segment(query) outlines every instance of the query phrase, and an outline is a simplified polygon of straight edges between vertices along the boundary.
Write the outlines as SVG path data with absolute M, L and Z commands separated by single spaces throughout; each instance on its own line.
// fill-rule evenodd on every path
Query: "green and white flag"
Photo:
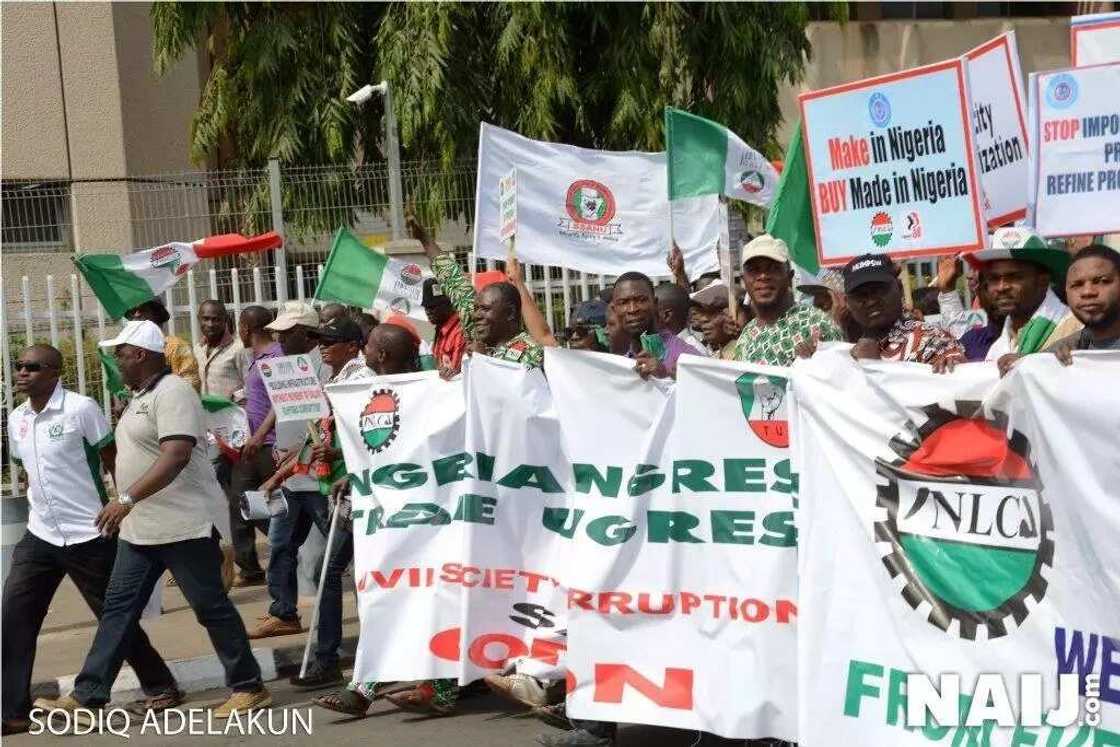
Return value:
M 728 129 L 717 123 L 671 107 L 665 107 L 665 118 L 669 189 L 670 200 L 716 194 L 766 207 L 771 204 L 779 178 L 778 173 L 770 161 Z
M 207 431 L 208 453 L 211 459 L 216 459 L 220 453 L 232 461 L 239 461 L 241 448 L 245 443 L 249 434 L 249 426 L 246 411 L 230 399 L 214 395 L 202 395 L 201 400 L 205 414 L 205 422 Z
M 123 255 L 113 253 L 99 254 L 80 254 L 74 260 L 76 266 L 112 319 L 119 320 L 131 309 L 157 297 L 168 289 L 194 265 L 206 259 L 279 248 L 284 241 L 277 232 L 270 232 L 249 238 L 236 234 L 227 234 L 205 238 L 192 242 L 173 242 L 151 249 Z
M 390 258 L 380 251 L 368 246 L 345 227 L 340 227 L 336 233 L 315 294 L 316 300 L 330 300 L 363 308 L 370 308 L 383 313 L 399 313 L 415 319 L 427 321 L 421 304 L 423 281 L 426 274 L 419 264 Z
M 785 241 L 790 251 L 791 261 L 808 274 L 816 276 L 820 270 L 816 243 L 808 176 L 799 121 L 790 140 L 776 194 L 767 216 L 766 232 Z

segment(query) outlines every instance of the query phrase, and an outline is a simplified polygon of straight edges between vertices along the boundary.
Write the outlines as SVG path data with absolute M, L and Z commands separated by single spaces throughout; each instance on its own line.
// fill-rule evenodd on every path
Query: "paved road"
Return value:
M 364 719 L 352 719 L 310 705 L 310 697 L 318 694 L 293 690 L 285 680 L 268 684 L 275 697 L 271 723 L 276 730 L 288 723 L 288 736 L 263 735 L 243 736 L 234 733 L 201 737 L 182 734 L 167 736 L 153 732 L 143 733 L 137 716 L 131 726 L 129 739 L 110 734 L 81 736 L 20 735 L 3 739 L 5 747 L 24 747 L 53 744 L 106 746 L 126 744 L 139 747 L 180 745 L 205 743 L 214 745 L 253 744 L 286 747 L 298 745 L 365 745 L 424 746 L 453 745 L 457 747 L 512 745 L 535 745 L 534 735 L 555 730 L 491 695 L 477 696 L 463 700 L 457 713 L 451 717 L 431 718 L 403 712 L 384 701 L 377 702 Z M 626 726 L 621 729 L 618 742 L 620 747 L 689 747 L 697 742 L 697 733 L 643 726 Z M 226 695 L 225 691 L 216 690 L 193 695 L 182 708 L 201 708 L 218 704 Z M 298 734 L 290 734 L 297 723 L 292 711 L 297 711 L 305 724 L 310 719 L 311 735 L 298 725 Z M 199 728 L 205 729 L 205 718 L 199 717 Z M 215 721 L 215 728 L 223 729 L 223 722 Z M 704 745 L 716 744 L 719 740 L 707 740 Z M 171 726 L 178 729 L 178 721 L 172 720 Z M 266 718 L 261 727 L 269 727 Z

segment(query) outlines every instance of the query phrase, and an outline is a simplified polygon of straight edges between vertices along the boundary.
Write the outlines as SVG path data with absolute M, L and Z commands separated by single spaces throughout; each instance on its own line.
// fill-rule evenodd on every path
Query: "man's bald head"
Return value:
M 690 301 L 689 293 L 675 283 L 662 283 L 655 288 L 655 296 L 657 301 L 660 325 L 677 335 L 688 325 Z
M 419 370 L 419 341 L 409 330 L 395 324 L 380 324 L 370 332 L 364 351 L 367 366 L 379 375 L 414 372 Z
M 246 348 L 251 348 L 254 344 L 254 340 L 260 341 L 271 340 L 271 333 L 264 328 L 272 321 L 272 314 L 267 308 L 257 305 L 251 305 L 242 310 L 238 324 L 238 336 Z
M 24 349 L 25 354 L 31 353 L 37 361 L 45 364 L 56 371 L 61 371 L 63 366 L 63 357 L 60 351 L 51 345 L 45 344 L 35 344 Z
M 338 303 L 330 303 L 323 306 L 320 311 L 320 319 L 322 324 L 326 324 L 334 319 L 348 317 L 349 311 L 346 306 Z

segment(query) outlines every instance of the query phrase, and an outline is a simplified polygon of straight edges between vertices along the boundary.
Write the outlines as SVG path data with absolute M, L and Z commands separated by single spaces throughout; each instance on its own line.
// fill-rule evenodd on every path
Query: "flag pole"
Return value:
M 669 211 L 669 245 L 667 254 L 671 254 L 675 245 L 675 236 L 673 211 L 672 172 L 672 160 L 670 151 L 671 135 L 671 125 L 670 106 L 665 106 L 664 111 L 665 151 L 666 155 L 667 190 Z

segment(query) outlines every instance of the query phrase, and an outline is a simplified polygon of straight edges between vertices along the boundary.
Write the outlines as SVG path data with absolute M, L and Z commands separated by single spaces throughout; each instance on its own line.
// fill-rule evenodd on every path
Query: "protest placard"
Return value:
M 1032 73 L 1030 79 L 1031 149 L 1030 179 L 1032 222 L 1039 234 L 1050 237 L 1104 234 L 1120 231 L 1120 122 L 1120 62 L 1105 65 Z
M 516 166 L 499 180 L 499 211 L 500 215 L 499 232 L 499 241 L 505 242 L 514 238 L 517 230 L 517 209 Z
M 316 419 L 330 415 L 330 409 L 314 366 L 309 355 L 294 355 L 260 360 L 257 364 L 278 422 Z
M 984 246 L 986 230 L 974 153 L 966 61 L 958 59 L 801 94 L 800 101 L 818 254 L 821 265 L 843 264 L 856 255 L 868 252 L 901 257 L 960 253 L 975 250 Z
M 1074 67 L 1088 66 L 1120 61 L 1120 12 L 1113 12 L 1075 16 L 1071 17 L 1070 36 L 1071 59 Z
M 1028 152 L 1027 122 L 1024 94 L 1015 31 L 1009 31 L 966 53 L 975 148 L 980 173 L 984 208 L 989 227 L 998 227 L 1025 217 L 1027 204 Z

